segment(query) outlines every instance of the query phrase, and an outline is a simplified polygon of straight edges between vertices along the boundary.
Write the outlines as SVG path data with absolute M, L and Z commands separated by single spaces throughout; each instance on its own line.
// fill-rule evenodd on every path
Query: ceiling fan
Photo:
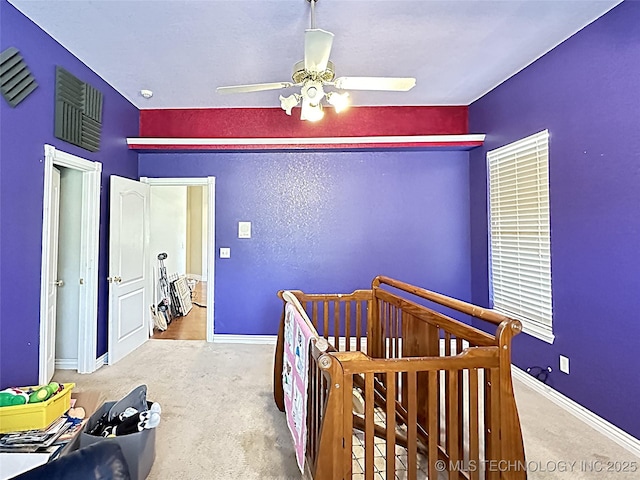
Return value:
M 349 98 L 348 92 L 325 91 L 324 87 L 333 87 L 339 90 L 366 90 L 407 91 L 414 87 L 416 82 L 416 78 L 384 77 L 343 77 L 335 78 L 335 71 L 334 64 L 329 60 L 334 34 L 315 27 L 315 3 L 319 0 L 305 0 L 311 4 L 311 28 L 305 31 L 304 50 L 304 60 L 298 62 L 294 65 L 292 78 L 293 82 L 285 82 L 265 83 L 218 87 L 216 92 L 223 94 L 242 93 L 300 87 L 300 92 L 287 96 L 280 95 L 281 107 L 290 116 L 294 107 L 301 103 L 301 120 L 316 121 L 321 119 L 324 115 L 322 103 L 323 97 L 339 112 L 348 106 Z

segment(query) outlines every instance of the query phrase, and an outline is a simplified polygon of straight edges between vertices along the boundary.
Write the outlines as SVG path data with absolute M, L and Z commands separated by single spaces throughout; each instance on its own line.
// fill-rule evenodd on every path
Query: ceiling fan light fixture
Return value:
M 322 83 L 320 81 L 310 80 L 304 83 L 304 85 L 301 90 L 301 94 L 304 99 L 310 103 L 314 105 L 320 104 L 320 103 L 325 96 Z
M 312 122 L 316 122 L 320 120 L 324 117 L 324 112 L 321 104 L 315 104 L 313 105 L 309 103 L 305 102 L 303 105 L 301 113 L 301 120 L 306 120 Z
M 349 93 L 347 92 L 340 93 L 336 92 L 331 92 L 326 95 L 328 101 L 335 109 L 336 113 L 340 113 L 349 107 Z
M 301 96 L 295 93 L 287 97 L 280 95 L 281 108 L 288 114 L 286 115 L 291 115 L 292 109 L 293 107 L 297 106 L 300 100 Z

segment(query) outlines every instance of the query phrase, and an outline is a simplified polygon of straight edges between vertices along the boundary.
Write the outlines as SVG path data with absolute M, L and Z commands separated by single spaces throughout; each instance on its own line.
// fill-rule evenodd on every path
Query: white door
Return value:
M 148 263 L 149 249 L 149 185 L 121 177 L 110 176 L 110 228 L 109 251 L 109 332 L 108 363 L 113 364 L 143 344 L 149 337 L 149 267 Z
M 48 244 L 49 249 L 48 254 L 48 260 L 49 264 L 46 297 L 47 301 L 45 321 L 47 322 L 45 349 L 44 355 L 45 361 L 45 371 L 43 374 L 44 383 L 48 383 L 53 377 L 55 370 L 56 321 L 57 301 L 57 288 L 63 284 L 57 279 L 58 253 L 59 217 L 60 185 L 60 171 L 53 167 L 52 174 L 52 183 L 50 191 L 50 209 L 48 213 L 50 225 Z

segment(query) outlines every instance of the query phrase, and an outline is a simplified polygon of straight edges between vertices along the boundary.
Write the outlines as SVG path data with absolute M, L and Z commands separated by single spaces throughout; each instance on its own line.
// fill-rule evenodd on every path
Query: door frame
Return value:
M 52 185 L 52 173 L 54 165 L 80 171 L 82 175 L 82 206 L 81 221 L 80 280 L 84 288 L 80 289 L 79 302 L 78 357 L 78 373 L 91 373 L 96 370 L 97 344 L 98 274 L 100 199 L 100 191 L 102 164 L 61 151 L 50 145 L 44 144 L 44 186 L 42 240 L 40 313 L 39 368 L 39 384 L 46 383 L 45 375 L 46 367 L 46 339 L 49 332 L 46 316 L 48 301 L 46 296 L 47 282 L 50 266 L 48 261 L 51 247 L 48 240 L 51 227 L 49 213 L 51 209 L 50 196 Z
M 214 313 L 215 307 L 214 297 L 215 263 L 215 177 L 211 176 L 207 177 L 185 178 L 162 178 L 140 177 L 140 181 L 151 186 L 208 186 L 207 219 L 207 313 L 206 342 L 214 342 L 214 321 L 215 317 Z

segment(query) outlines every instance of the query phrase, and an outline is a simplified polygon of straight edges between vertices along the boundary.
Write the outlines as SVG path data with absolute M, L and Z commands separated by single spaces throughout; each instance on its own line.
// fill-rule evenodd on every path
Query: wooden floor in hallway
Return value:
M 202 307 L 195 304 L 206 305 L 206 300 L 207 282 L 198 282 L 192 294 L 192 301 L 195 302 L 190 312 L 185 317 L 177 317 L 171 321 L 166 331 L 161 331 L 154 328 L 154 335 L 150 338 L 155 339 L 182 340 L 206 340 L 207 306 Z

